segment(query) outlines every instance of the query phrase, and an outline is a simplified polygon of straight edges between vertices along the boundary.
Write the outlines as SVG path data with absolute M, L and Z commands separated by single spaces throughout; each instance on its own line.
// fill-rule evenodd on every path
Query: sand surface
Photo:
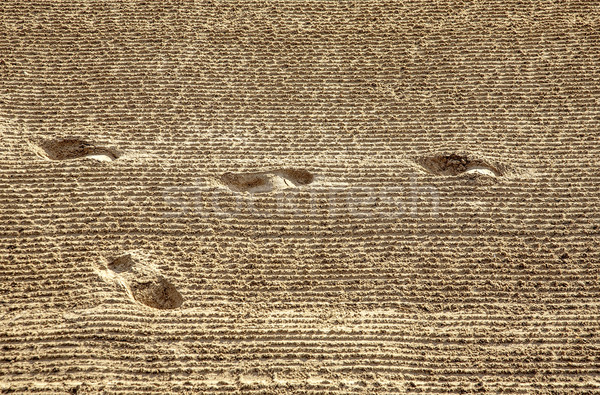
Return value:
M 355 1 L 232 2 L 228 1 L 1 1 L 0 6 L 0 392 L 95 393 L 185 392 L 296 393 L 597 393 L 600 389 L 600 1 Z

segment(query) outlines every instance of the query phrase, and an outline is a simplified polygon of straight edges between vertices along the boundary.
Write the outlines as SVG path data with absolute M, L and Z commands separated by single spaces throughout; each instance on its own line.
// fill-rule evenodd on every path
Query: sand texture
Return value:
M 0 393 L 367 393 L 436 393 L 592 394 L 600 391 L 600 1 L 40 1 L 1 0 L 0 5 Z

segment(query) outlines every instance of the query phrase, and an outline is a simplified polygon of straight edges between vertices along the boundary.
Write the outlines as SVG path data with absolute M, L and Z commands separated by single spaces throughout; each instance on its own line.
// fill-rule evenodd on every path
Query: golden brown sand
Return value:
M 0 392 L 89 393 L 191 392 L 288 393 L 591 393 L 600 392 L 600 2 L 594 1 L 311 1 L 1 1 L 0 6 Z

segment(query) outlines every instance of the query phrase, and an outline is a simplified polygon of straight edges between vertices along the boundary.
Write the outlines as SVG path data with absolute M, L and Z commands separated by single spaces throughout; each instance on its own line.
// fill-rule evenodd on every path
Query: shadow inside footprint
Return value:
M 114 259 L 108 264 L 108 268 L 116 273 L 120 273 L 131 270 L 133 263 L 133 259 L 130 254 L 126 254 Z
M 314 175 L 308 171 L 304 169 L 285 169 L 275 172 L 296 186 L 304 185 L 308 185 L 314 181 Z
M 134 299 L 139 302 L 147 306 L 158 309 L 174 309 L 180 307 L 183 302 L 183 298 L 174 285 L 164 278 L 162 277 L 156 277 L 146 281 L 142 281 L 134 280 L 130 287 Z

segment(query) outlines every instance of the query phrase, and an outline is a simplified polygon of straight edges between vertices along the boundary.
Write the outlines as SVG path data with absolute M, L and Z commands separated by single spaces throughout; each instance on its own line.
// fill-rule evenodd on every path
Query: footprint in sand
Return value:
M 495 177 L 500 177 L 504 172 L 500 170 L 500 166 L 494 166 L 481 159 L 471 158 L 471 156 L 452 153 L 442 153 L 417 159 L 417 161 L 424 169 L 433 174 L 451 176 L 463 174 L 478 176 Z
M 289 188 L 294 188 L 312 183 L 314 180 L 314 175 L 306 170 L 302 169 L 280 169 L 272 171 L 243 173 L 225 173 L 220 178 L 220 183 L 235 192 L 250 193 L 266 193 Z
M 36 153 L 45 158 L 51 160 L 68 160 L 82 158 L 88 158 L 100 161 L 112 161 L 118 158 L 120 155 L 116 150 L 104 147 L 98 146 L 87 141 L 75 138 L 65 138 L 61 139 L 46 140 L 38 143 L 31 143 L 32 147 Z
M 180 307 L 183 302 L 183 297 L 172 283 L 162 276 L 158 268 L 148 262 L 147 258 L 139 254 L 127 253 L 117 257 L 113 257 L 109 259 L 105 269 L 99 269 L 98 273 L 103 280 L 120 284 L 125 290 L 131 299 L 139 303 L 152 308 L 161 309 L 174 309 Z

